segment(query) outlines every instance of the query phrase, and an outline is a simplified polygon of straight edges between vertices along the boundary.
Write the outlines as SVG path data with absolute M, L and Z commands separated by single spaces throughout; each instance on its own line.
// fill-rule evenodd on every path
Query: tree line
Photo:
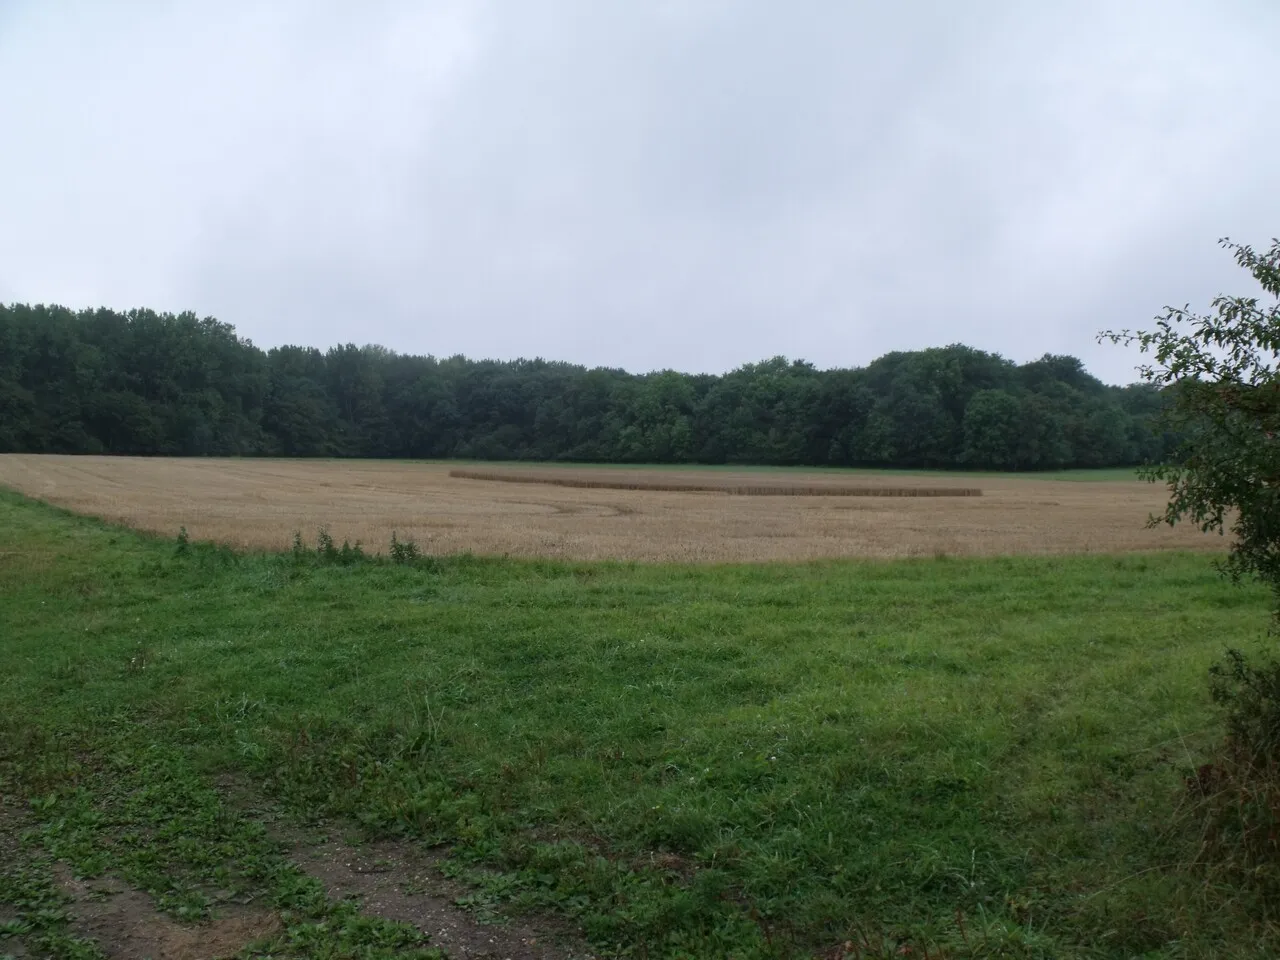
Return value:
M 1116 466 L 1162 461 L 1173 440 L 1152 427 L 1164 401 L 1160 390 L 1150 385 L 1109 386 L 1090 375 L 1074 357 L 1049 355 L 1023 365 L 962 345 L 884 355 L 863 368 L 820 370 L 806 362 L 775 358 L 718 375 L 664 371 L 644 374 L 535 359 L 506 362 L 404 355 L 379 346 L 279 347 L 264 351 L 216 319 L 149 311 L 71 310 L 60 306 L 0 304 L 0 451 L 145 455 L 263 455 L 668 463 L 837 465 L 1024 470 Z

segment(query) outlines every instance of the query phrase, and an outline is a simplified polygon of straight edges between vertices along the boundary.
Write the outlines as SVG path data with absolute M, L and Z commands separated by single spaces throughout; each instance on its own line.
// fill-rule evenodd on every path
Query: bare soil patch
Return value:
M 295 530 L 313 543 L 317 528 L 326 527 L 336 541 L 362 542 L 366 549 L 384 552 L 392 534 L 413 539 L 424 552 L 681 562 L 793 561 L 845 557 L 887 558 L 916 556 L 1081 553 L 1168 549 L 1224 550 L 1228 541 L 1186 525 L 1146 530 L 1144 521 L 1166 503 L 1164 488 L 1136 481 L 1089 482 L 984 476 L 979 497 L 724 496 L 723 492 L 573 487 L 543 483 L 485 483 L 450 476 L 449 465 L 374 461 L 156 459 L 22 455 L 0 455 L 0 484 L 66 508 L 171 536 L 184 525 L 194 539 L 219 541 L 240 548 L 287 549 Z M 821 486 L 882 483 L 876 476 L 795 471 L 784 476 L 750 471 L 642 471 L 648 483 Z M 937 486 L 938 476 L 884 475 L 883 484 L 901 488 Z M 596 473 L 605 481 L 627 480 L 626 470 L 576 468 L 565 475 Z
M 234 904 L 221 905 L 210 922 L 194 926 L 184 926 L 157 910 L 150 896 L 109 875 L 91 880 L 78 879 L 64 862 L 54 865 L 54 878 L 66 897 L 72 935 L 92 940 L 110 960 L 221 960 L 237 956 L 245 947 L 281 932 L 282 924 L 273 912 Z M 0 870 L 24 863 L 21 833 L 32 826 L 29 816 L 14 797 L 0 795 Z M 0 954 L 20 958 L 35 955 L 23 936 L 0 937 Z M 21 912 L 16 908 L 0 904 L 0 921 L 17 920 Z
M 182 925 L 158 911 L 149 896 L 110 876 L 88 881 L 75 878 L 67 868 L 58 869 L 58 882 L 71 898 L 68 909 L 72 917 L 71 929 L 76 935 L 94 940 L 111 960 L 221 960 L 234 957 L 249 945 L 276 935 L 283 929 L 279 917 L 268 911 L 236 905 L 223 905 L 209 923 L 190 926 Z
M 410 924 L 429 935 L 431 946 L 441 947 L 455 960 L 592 960 L 594 954 L 566 928 L 558 929 L 548 920 L 531 927 L 517 922 L 483 923 L 472 913 L 459 907 L 456 902 L 473 891 L 442 876 L 437 859 L 407 843 L 389 841 L 353 846 L 323 835 L 308 840 L 299 835 L 291 843 L 291 857 L 301 869 L 322 881 L 330 898 L 357 898 L 364 913 Z
M 20 862 L 21 838 L 23 831 L 29 827 L 29 819 L 24 808 L 20 807 L 16 798 L 0 793 L 0 873 Z M 15 936 L 9 937 L 0 935 L 0 956 L 24 957 L 28 955 L 23 938 Z M 0 925 L 19 919 L 18 908 L 0 902 Z

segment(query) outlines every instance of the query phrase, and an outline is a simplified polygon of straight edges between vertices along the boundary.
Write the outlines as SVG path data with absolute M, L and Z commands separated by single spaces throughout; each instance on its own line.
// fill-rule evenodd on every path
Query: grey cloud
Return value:
M 1265 2 L 1017 3 L 664 2 L 308 4 L 11 4 L 0 22 L 0 88 L 25 94 L 0 100 L 0 128 L 19 149 L 0 153 L 0 291 L 21 299 L 195 310 L 219 316 L 259 343 L 373 341 L 406 351 L 505 357 L 534 355 L 636 369 L 720 370 L 780 353 L 828 366 L 865 363 L 882 352 L 962 341 L 1024 361 L 1047 351 L 1077 353 L 1104 379 L 1131 380 L 1134 358 L 1092 342 L 1099 327 L 1142 324 L 1167 301 L 1202 303 L 1242 279 L 1213 242 L 1222 234 L 1261 244 L 1280 231 L 1280 204 L 1270 184 L 1280 92 L 1271 75 L 1280 8 Z

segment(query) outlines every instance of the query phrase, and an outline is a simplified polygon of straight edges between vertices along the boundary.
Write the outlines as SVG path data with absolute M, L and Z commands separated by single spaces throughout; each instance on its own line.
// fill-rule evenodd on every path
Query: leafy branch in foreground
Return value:
M 1186 308 L 1168 307 L 1152 331 L 1105 331 L 1098 339 L 1137 347 L 1155 361 L 1139 367 L 1142 380 L 1170 396 L 1160 416 L 1164 428 L 1182 438 L 1166 462 L 1142 469 L 1146 479 L 1166 482 L 1171 496 L 1163 513 L 1150 519 L 1152 525 L 1190 520 L 1206 531 L 1232 532 L 1234 539 L 1223 568 L 1235 579 L 1251 574 L 1272 587 L 1280 614 L 1280 345 L 1280 239 L 1264 254 L 1226 239 L 1219 241 L 1252 276 L 1272 300 L 1268 303 L 1255 296 L 1217 296 L 1209 314 L 1200 315 Z
M 1209 315 L 1199 315 L 1186 308 L 1167 308 L 1151 332 L 1105 332 L 1099 339 L 1137 346 L 1155 361 L 1139 368 L 1143 380 L 1170 396 L 1162 415 L 1164 425 L 1182 437 L 1170 460 L 1142 471 L 1148 479 L 1166 482 L 1171 496 L 1162 514 L 1149 518 L 1152 525 L 1190 519 L 1205 529 L 1234 535 L 1223 570 L 1235 580 L 1254 577 L 1271 587 L 1273 620 L 1280 621 L 1280 330 L 1280 239 L 1265 254 L 1225 239 L 1220 242 L 1272 300 L 1265 303 L 1255 296 L 1218 296 Z M 1226 738 L 1219 754 L 1186 781 L 1203 824 L 1198 864 L 1207 870 L 1210 883 L 1252 886 L 1272 898 L 1280 887 L 1280 673 L 1280 662 L 1272 654 L 1253 664 L 1238 651 L 1228 649 L 1226 659 L 1211 669 L 1212 698 L 1226 709 Z

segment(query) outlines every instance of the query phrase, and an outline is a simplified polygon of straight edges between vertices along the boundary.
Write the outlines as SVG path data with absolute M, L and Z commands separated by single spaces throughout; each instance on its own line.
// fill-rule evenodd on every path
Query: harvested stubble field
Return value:
M 435 554 L 465 552 L 570 558 L 707 562 L 807 560 L 821 558 L 1086 553 L 1163 549 L 1222 550 L 1226 541 L 1190 527 L 1144 529 L 1144 520 L 1166 502 L 1163 488 L 1134 480 L 1085 482 L 1004 476 L 981 477 L 981 496 L 900 495 L 954 484 L 939 476 L 691 470 L 667 471 L 521 468 L 512 475 L 548 481 L 511 483 L 451 476 L 449 465 L 378 461 L 154 459 L 21 455 L 0 455 L 0 485 L 69 509 L 171 536 L 184 525 L 192 538 L 251 548 L 281 549 L 300 531 L 310 541 L 321 526 L 335 538 L 383 551 L 393 531 Z M 812 490 L 860 485 L 897 490 L 898 496 L 734 496 L 717 490 L 784 486 Z M 565 486 L 588 479 L 594 486 Z

